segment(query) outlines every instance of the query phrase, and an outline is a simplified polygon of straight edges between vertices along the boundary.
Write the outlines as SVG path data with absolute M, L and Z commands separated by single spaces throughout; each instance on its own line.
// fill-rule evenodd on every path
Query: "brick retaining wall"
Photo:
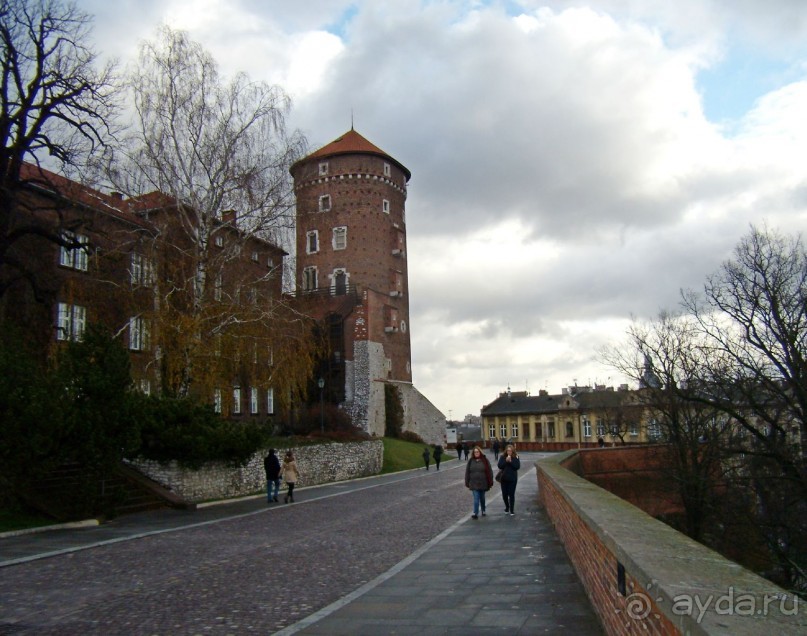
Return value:
M 196 502 L 249 495 L 265 489 L 266 484 L 263 459 L 267 452 L 261 451 L 253 456 L 243 467 L 233 467 L 224 463 L 211 463 L 198 470 L 183 468 L 175 462 L 163 464 L 148 459 L 131 462 L 133 466 L 156 482 L 172 491 L 187 501 Z M 298 486 L 302 487 L 339 481 L 377 474 L 381 471 L 383 459 L 383 443 L 380 439 L 362 442 L 334 443 L 297 447 L 293 449 L 301 476 Z M 288 448 L 277 448 L 277 455 L 281 460 Z
M 608 634 L 648 634 L 653 635 L 688 634 L 754 636 L 761 634 L 807 634 L 807 605 L 772 583 L 732 562 L 648 515 L 629 503 L 564 468 L 564 461 L 575 462 L 578 451 L 570 451 L 536 462 L 540 499 L 555 527 L 598 615 Z

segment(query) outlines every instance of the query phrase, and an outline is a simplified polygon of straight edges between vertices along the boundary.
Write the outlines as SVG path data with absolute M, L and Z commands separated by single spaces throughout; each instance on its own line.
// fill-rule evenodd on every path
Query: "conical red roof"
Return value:
M 292 174 L 297 166 L 315 159 L 348 154 L 367 154 L 379 156 L 390 161 L 395 164 L 405 173 L 407 181 L 411 178 L 411 173 L 407 168 L 388 154 L 373 144 L 352 128 L 348 132 L 300 160 L 291 166 Z

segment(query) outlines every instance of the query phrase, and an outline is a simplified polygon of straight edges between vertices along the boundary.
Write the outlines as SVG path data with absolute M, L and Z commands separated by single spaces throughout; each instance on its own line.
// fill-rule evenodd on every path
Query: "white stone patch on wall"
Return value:
M 370 387 L 368 341 L 361 340 L 354 342 L 353 386 L 354 390 L 351 414 L 353 425 L 367 432 L 367 411 L 369 400 Z
M 198 502 L 243 496 L 265 491 L 266 481 L 263 460 L 268 451 L 264 450 L 254 455 L 244 466 L 234 467 L 225 463 L 210 463 L 199 469 L 182 468 L 175 461 L 164 464 L 151 460 L 138 460 L 130 462 L 132 466 L 156 482 L 190 502 Z M 299 487 L 336 482 L 380 473 L 383 461 L 383 444 L 379 439 L 361 442 L 333 443 L 292 448 L 300 473 Z M 277 455 L 281 461 L 288 448 L 277 448 Z
M 385 408 L 383 380 L 386 376 L 387 363 L 383 345 L 380 343 L 361 340 L 354 343 L 354 371 L 353 375 L 355 391 L 351 412 L 354 424 L 371 435 L 378 436 L 383 436 L 385 431 Z

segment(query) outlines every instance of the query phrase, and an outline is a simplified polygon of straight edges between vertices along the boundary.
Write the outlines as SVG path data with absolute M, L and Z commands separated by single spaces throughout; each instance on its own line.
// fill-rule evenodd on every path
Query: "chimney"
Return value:
M 113 191 L 109 193 L 111 197 L 112 198 L 117 201 L 122 201 L 123 199 L 123 194 L 117 191 Z
M 231 209 L 227 210 L 223 210 L 221 214 L 222 222 L 227 223 L 235 223 L 237 216 L 235 210 Z

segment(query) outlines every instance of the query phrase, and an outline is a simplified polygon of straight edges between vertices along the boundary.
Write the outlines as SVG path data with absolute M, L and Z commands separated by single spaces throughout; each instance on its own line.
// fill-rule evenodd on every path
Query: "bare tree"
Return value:
M 2 67 L 0 71 L 0 133 L 3 142 L 0 154 L 0 297 L 18 280 L 27 281 L 38 296 L 42 296 L 42 282 L 20 246 L 32 234 L 67 247 L 80 248 L 79 244 L 72 243 L 63 230 L 70 229 L 62 217 L 58 189 L 39 171 L 26 169 L 26 161 L 37 165 L 47 159 L 66 171 L 81 167 L 92 152 L 105 145 L 114 133 L 118 91 L 113 64 L 96 70 L 96 55 L 87 44 L 91 23 L 90 17 L 76 8 L 75 4 L 52 0 L 0 0 L 0 42 L 2 46 Z M 35 209 L 27 207 L 25 193 L 30 188 L 48 191 L 54 196 L 52 209 L 44 209 L 40 199 Z
M 681 499 L 685 512 L 685 532 L 697 541 L 702 538 L 714 501 L 722 470 L 720 438 L 727 426 L 726 418 L 720 410 L 698 399 L 706 390 L 698 381 L 697 371 L 703 363 L 707 351 L 695 322 L 684 316 L 663 311 L 656 319 L 647 324 L 634 323 L 628 331 L 628 346 L 614 346 L 606 348 L 600 354 L 604 361 L 639 383 L 640 402 L 647 410 L 660 441 L 669 443 L 671 463 L 670 478 Z
M 766 228 L 752 228 L 735 249 L 734 256 L 707 280 L 702 294 L 686 293 L 683 303 L 709 341 L 711 352 L 701 368 L 703 379 L 711 388 L 710 403 L 725 412 L 738 427 L 728 449 L 735 457 L 734 481 L 738 494 L 749 499 L 748 508 L 755 517 L 775 561 L 783 583 L 803 592 L 807 589 L 807 395 L 807 256 L 800 236 L 787 237 Z
M 223 373 L 238 378 L 247 360 L 265 359 L 271 349 L 277 366 L 288 343 L 296 343 L 282 367 L 285 385 L 277 397 L 288 402 L 303 391 L 320 343 L 311 334 L 312 324 L 279 297 L 270 297 L 265 290 L 282 277 L 282 257 L 268 265 L 261 255 L 262 271 L 244 265 L 251 252 L 257 256 L 261 242 L 294 246 L 294 196 L 288 167 L 306 151 L 305 139 L 298 131 L 288 132 L 285 123 L 291 103 L 281 88 L 250 80 L 240 73 L 227 83 L 220 78 L 214 58 L 184 33 L 163 26 L 155 40 L 142 44 L 139 61 L 130 78 L 135 112 L 134 131 L 123 148 L 106 156 L 109 177 L 118 189 L 135 197 L 135 202 L 149 201 L 149 192 L 161 193 L 159 214 L 140 208 L 158 228 L 156 253 L 160 254 L 152 315 L 157 359 L 164 390 L 181 396 L 208 386 Z M 267 378 L 266 363 L 260 376 L 278 386 L 279 378 Z M 220 354 L 211 356 L 211 343 L 221 344 Z

